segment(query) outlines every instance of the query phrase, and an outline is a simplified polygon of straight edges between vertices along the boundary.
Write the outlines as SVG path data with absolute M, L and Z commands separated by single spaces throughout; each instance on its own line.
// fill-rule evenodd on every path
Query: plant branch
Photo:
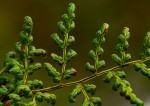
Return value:
M 66 54 L 67 46 L 66 45 L 68 37 L 68 31 L 65 35 L 64 42 L 63 55 L 63 62 L 61 75 L 61 79 L 60 84 L 62 84 L 63 78 L 64 73 L 66 69 L 66 61 L 65 57 L 66 59 Z
M 24 74 L 24 78 L 23 81 L 24 79 L 24 83 L 25 85 L 28 75 L 27 71 L 28 69 L 28 57 L 27 59 L 28 55 L 28 45 L 25 45 L 25 51 L 24 62 L 25 70 Z
M 99 56 L 97 54 L 97 49 L 96 51 L 96 55 L 95 66 L 96 72 L 94 73 L 97 73 L 98 68 L 97 70 L 97 65 L 99 60 Z
M 33 90 L 31 91 L 36 92 L 40 92 L 38 91 L 43 92 L 52 91 L 62 88 L 71 86 L 84 82 L 91 80 L 102 75 L 108 73 L 106 72 L 117 70 L 123 67 L 125 67 L 129 65 L 132 65 L 139 62 L 142 63 L 147 61 L 150 60 L 150 57 L 147 57 L 147 58 L 139 60 L 131 61 L 124 64 L 120 66 L 116 66 L 108 69 L 106 70 L 104 70 L 100 72 L 94 74 L 90 76 L 84 78 L 77 81 L 70 82 L 68 83 L 64 83 L 63 85 L 63 83 L 60 85 L 58 85 L 54 86 L 41 89 Z
M 37 105 L 35 97 L 35 94 L 32 95 L 32 96 L 34 104 L 34 106 L 38 106 Z

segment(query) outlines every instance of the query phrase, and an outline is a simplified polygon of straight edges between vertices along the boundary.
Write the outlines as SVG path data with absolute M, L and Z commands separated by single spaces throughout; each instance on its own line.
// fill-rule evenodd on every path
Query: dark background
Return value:
M 83 67 L 85 63 L 89 60 L 87 55 L 89 50 L 93 48 L 91 42 L 96 32 L 102 24 L 102 23 L 106 22 L 110 24 L 109 34 L 106 37 L 106 42 L 103 47 L 104 47 L 105 53 L 101 58 L 106 60 L 107 65 L 105 69 L 115 66 L 110 59 L 110 55 L 115 52 L 115 46 L 117 42 L 117 37 L 121 32 L 124 27 L 130 27 L 131 37 L 129 41 L 130 46 L 127 52 L 132 54 L 132 60 L 138 59 L 138 55 L 140 51 L 144 36 L 150 29 L 150 1 L 148 0 L 92 0 L 94 1 L 88 0 L 29 0 L 1 0 L 0 3 L 0 63 L 0 67 L 2 67 L 5 54 L 9 51 L 13 49 L 13 44 L 17 41 L 19 41 L 18 33 L 22 30 L 23 21 L 25 16 L 31 16 L 34 22 L 33 35 L 34 39 L 33 43 L 37 48 L 41 48 L 45 49 L 48 53 L 48 59 L 38 59 L 41 61 L 49 61 L 56 66 L 58 70 L 60 69 L 52 60 L 49 54 L 53 52 L 56 53 L 61 54 L 61 53 L 50 38 L 50 35 L 55 32 L 59 33 L 56 27 L 57 22 L 60 21 L 60 16 L 66 12 L 67 4 L 70 2 L 74 2 L 76 5 L 76 17 L 75 21 L 76 25 L 75 30 L 70 33 L 76 37 L 76 41 L 73 45 L 72 48 L 78 52 L 78 56 L 72 61 L 68 64 L 67 68 L 74 67 L 78 72 L 78 78 L 73 78 L 70 80 L 75 80 L 80 79 L 91 74 L 89 72 L 85 72 Z M 107 84 L 103 83 L 101 76 L 87 83 L 92 83 L 97 85 L 97 89 L 96 96 L 100 96 L 103 101 L 103 106 L 132 106 L 129 102 L 119 95 L 119 92 L 114 92 L 111 88 L 113 83 Z M 128 68 L 123 68 L 126 70 L 127 78 L 130 82 L 134 92 L 140 98 L 145 102 L 145 106 L 149 106 L 150 104 L 148 102 L 150 99 L 150 86 L 149 79 L 138 73 L 134 71 L 133 66 Z M 57 102 L 56 106 L 80 106 L 82 102 L 83 96 L 77 97 L 77 102 L 73 104 L 68 103 L 67 98 L 73 87 L 66 88 L 62 89 L 52 92 L 57 95 Z M 41 70 L 36 72 L 34 76 L 30 79 L 38 78 L 44 80 L 45 86 L 51 86 L 53 85 L 45 70 Z M 50 104 L 39 104 L 42 106 L 47 106 Z

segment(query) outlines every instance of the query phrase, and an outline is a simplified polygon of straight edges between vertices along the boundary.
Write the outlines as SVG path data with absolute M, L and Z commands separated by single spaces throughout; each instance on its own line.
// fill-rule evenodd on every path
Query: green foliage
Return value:
M 27 71 L 29 75 L 32 75 L 33 73 L 33 71 L 37 71 L 38 70 L 42 67 L 41 63 L 34 63 L 36 64 L 29 65 L 29 67 Z
M 8 94 L 7 90 L 3 88 L 0 88 L 0 95 L 5 96 L 9 95 Z
M 83 88 L 79 85 L 76 85 L 76 86 L 73 90 L 68 97 L 69 102 L 71 103 L 75 102 L 75 98 L 81 93 L 82 89 Z
M 85 70 L 89 71 L 93 73 L 95 72 L 95 68 L 93 64 L 92 66 L 88 61 L 85 65 Z
M 146 36 L 144 40 L 144 41 L 140 55 L 141 60 L 142 59 L 148 57 L 150 54 L 150 32 L 147 32 Z
M 60 82 L 61 77 L 59 72 L 50 64 L 48 63 L 44 63 L 44 68 L 45 66 L 46 71 L 48 71 L 49 76 L 51 76 L 54 82 L 58 83 L 59 82 Z
M 89 93 L 91 93 L 91 95 L 94 95 L 96 91 L 96 86 L 92 84 L 85 84 L 84 87 L 85 91 Z
M 43 102 L 44 99 L 47 103 L 51 103 L 53 106 L 56 102 L 56 96 L 53 94 L 48 93 L 36 92 L 35 97 L 35 99 L 39 102 Z
M 129 45 L 128 41 L 127 40 L 129 39 L 130 35 L 129 28 L 125 27 L 124 28 L 122 32 L 118 37 L 119 42 L 116 46 L 116 51 L 122 56 L 120 57 L 116 54 L 112 54 L 111 56 L 113 61 L 118 65 L 122 65 L 126 62 L 128 62 L 131 58 L 131 54 L 127 54 L 124 52 L 128 49 Z
M 77 75 L 77 71 L 73 68 L 69 68 L 71 69 L 67 69 L 64 73 L 64 78 L 67 79 L 68 79 L 72 76 L 76 76 Z
M 90 100 L 93 104 L 97 106 L 101 106 L 102 103 L 100 102 L 102 102 L 100 98 L 98 97 L 91 97 Z
M 14 101 L 20 101 L 21 99 L 19 95 L 11 93 L 9 96 L 10 99 Z
M 98 97 L 91 97 L 90 100 L 85 99 L 82 104 L 82 106 L 90 106 L 91 101 L 95 106 L 101 106 L 101 99 Z
M 142 63 L 136 63 L 134 66 L 136 71 L 141 71 L 141 72 L 143 75 L 148 77 L 149 79 L 150 77 L 150 68 L 147 68 L 146 64 Z
M 68 99 L 70 103 L 74 103 L 75 102 L 75 98 L 82 92 L 85 97 L 85 99 L 83 101 L 82 106 L 92 106 L 90 105 L 95 106 L 93 105 L 97 106 L 101 106 L 101 99 L 98 97 L 94 97 L 94 95 L 96 91 L 96 86 L 92 84 L 84 84 L 84 86 L 81 85 L 83 84 L 78 84 L 80 85 L 76 85 L 76 86 L 70 94 L 68 98 Z M 87 93 L 91 93 L 92 97 L 89 97 Z
M 105 83 L 109 83 L 113 77 L 113 72 L 109 71 L 105 76 L 103 79 L 103 80 Z
M 74 23 L 75 15 L 75 6 L 73 3 L 69 3 L 66 13 L 61 16 L 61 21 L 57 23 L 57 27 L 61 34 L 60 36 L 56 33 L 51 34 L 51 38 L 59 49 L 62 51 L 62 55 L 55 53 L 51 53 L 52 59 L 61 67 L 61 71 L 57 70 L 52 64 L 47 62 L 41 63 L 35 61 L 36 56 L 40 56 L 47 57 L 47 52 L 43 49 L 37 48 L 32 44 L 33 38 L 32 34 L 33 24 L 31 17 L 27 16 L 24 18 L 24 22 L 22 30 L 19 35 L 21 41 L 14 44 L 14 51 L 10 51 L 6 54 L 4 62 L 4 67 L 0 71 L 0 106 L 37 106 L 37 102 L 41 102 L 45 101 L 53 106 L 56 102 L 57 98 L 55 94 L 49 93 L 49 91 L 53 91 L 59 89 L 71 86 L 75 86 L 68 97 L 68 101 L 73 104 L 76 100 L 76 97 L 82 94 L 84 95 L 83 99 L 82 106 L 102 106 L 102 100 L 98 97 L 93 96 L 96 92 L 96 85 L 92 84 L 86 84 L 85 82 L 93 79 L 100 76 L 104 75 L 103 82 L 108 83 L 113 80 L 112 89 L 116 91 L 120 90 L 120 95 L 129 100 L 131 104 L 135 104 L 138 106 L 144 106 L 143 101 L 136 96 L 133 91 L 130 84 L 126 79 L 126 74 L 123 68 L 129 65 L 133 65 L 136 71 L 140 71 L 144 76 L 150 77 L 150 68 L 147 67 L 145 62 L 150 60 L 150 32 L 147 33 L 139 56 L 140 60 L 131 61 L 131 54 L 125 52 L 129 46 L 128 40 L 130 36 L 129 28 L 125 27 L 122 32 L 118 37 L 118 43 L 116 46 L 116 53 L 112 54 L 111 57 L 116 66 L 108 69 L 102 70 L 102 69 L 106 64 L 105 60 L 99 58 L 104 52 L 102 46 L 105 42 L 105 36 L 107 35 L 109 26 L 107 23 L 102 24 L 102 25 L 96 33 L 95 38 L 91 41 L 95 49 L 89 50 L 88 56 L 92 61 L 86 63 L 84 67 L 86 71 L 92 72 L 92 75 L 81 79 L 76 81 L 64 82 L 64 80 L 69 80 L 73 76 L 77 76 L 77 70 L 71 66 L 71 68 L 67 67 L 68 62 L 72 62 L 71 61 L 77 54 L 77 52 L 71 48 L 72 43 L 75 42 L 75 36 L 70 36 L 69 32 L 75 28 L 75 21 Z M 28 78 L 29 75 L 33 75 L 35 71 L 40 70 L 42 67 L 42 71 L 46 70 L 51 78 L 52 78 L 53 82 L 58 84 L 48 87 L 44 87 L 44 83 L 38 79 L 32 79 Z M 32 98 L 31 102 L 24 102 L 21 98 Z M 7 76 L 10 73 L 11 77 Z

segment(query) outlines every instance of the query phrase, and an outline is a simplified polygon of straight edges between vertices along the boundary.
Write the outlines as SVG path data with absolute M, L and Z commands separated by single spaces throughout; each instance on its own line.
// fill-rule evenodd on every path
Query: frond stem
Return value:
M 147 57 L 147 58 L 139 60 L 132 61 L 125 63 L 124 64 L 120 66 L 116 66 L 108 69 L 106 70 L 104 70 L 100 72 L 94 74 L 90 76 L 84 78 L 77 81 L 70 82 L 68 83 L 64 83 L 63 85 L 63 83 L 60 85 L 58 85 L 54 86 L 41 89 L 33 90 L 31 91 L 34 92 L 40 92 L 38 91 L 43 92 L 52 91 L 62 88 L 71 86 L 76 85 L 81 83 L 86 82 L 100 76 L 104 74 L 105 74 L 110 71 L 114 71 L 120 69 L 120 68 L 128 66 L 128 65 L 132 65 L 139 62 L 142 63 L 147 61 L 150 60 L 150 57 Z
M 28 57 L 27 59 L 28 55 L 28 45 L 25 45 L 25 52 L 24 63 L 25 69 L 24 76 L 23 81 L 24 79 L 24 83 L 25 85 L 28 75 L 27 71 L 28 69 Z
M 82 89 L 82 92 L 85 97 L 85 99 L 90 100 L 89 96 L 88 95 L 84 89 L 84 88 L 81 83 L 79 84 Z M 94 106 L 95 105 L 91 102 L 90 101 L 90 106 Z
M 68 33 L 65 34 L 64 42 L 63 55 L 63 62 L 61 75 L 61 79 L 60 84 L 62 84 L 63 78 L 64 73 L 66 69 L 66 54 L 67 48 L 66 44 L 68 39 Z

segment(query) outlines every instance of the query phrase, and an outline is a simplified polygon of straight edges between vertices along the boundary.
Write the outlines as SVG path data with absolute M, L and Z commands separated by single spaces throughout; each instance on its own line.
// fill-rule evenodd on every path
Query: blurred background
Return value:
M 55 46 L 54 42 L 50 39 L 50 35 L 55 32 L 59 33 L 56 26 L 57 22 L 60 21 L 60 18 L 66 11 L 68 3 L 71 2 L 75 3 L 76 7 L 76 20 L 75 18 L 76 27 L 70 34 L 75 36 L 76 42 L 71 47 L 79 53 L 76 58 L 68 64 L 67 68 L 75 68 L 78 72 L 78 76 L 75 78 L 71 78 L 71 81 L 77 80 L 86 77 L 92 73 L 84 71 L 84 65 L 87 61 L 91 61 L 88 58 L 88 51 L 93 48 L 91 42 L 96 32 L 105 21 L 110 24 L 109 33 L 106 37 L 106 42 L 103 46 L 105 52 L 101 58 L 105 60 L 107 65 L 105 69 L 115 66 L 111 60 L 110 57 L 112 53 L 115 53 L 115 47 L 117 43 L 117 37 L 121 32 L 124 27 L 130 27 L 131 36 L 129 42 L 130 46 L 127 52 L 132 54 L 132 60 L 138 59 L 138 55 L 141 49 L 143 39 L 146 34 L 150 29 L 150 1 L 148 0 L 92 0 L 54 0 L 1 0 L 0 3 L 0 66 L 2 69 L 4 57 L 7 52 L 13 49 L 13 44 L 19 40 L 18 34 L 22 29 L 23 21 L 25 16 L 31 16 L 34 22 L 33 33 L 34 40 L 33 43 L 37 48 L 41 48 L 45 49 L 48 53 L 47 59 L 41 58 L 37 61 L 44 61 L 51 62 L 59 70 L 61 69 L 57 64 L 53 62 L 50 56 L 51 52 L 61 54 L 60 50 Z M 103 106 L 133 106 L 124 98 L 120 96 L 119 92 L 112 91 L 112 83 L 108 84 L 103 83 L 102 78 L 104 77 L 100 77 L 93 80 L 85 83 L 92 83 L 97 85 L 97 91 L 95 95 L 100 97 L 103 102 Z M 134 92 L 140 98 L 145 102 L 145 106 L 150 106 L 150 103 L 148 103 L 150 100 L 150 80 L 139 72 L 135 72 L 132 66 L 124 69 L 127 75 L 126 79 L 130 82 Z M 78 96 L 75 104 L 68 103 L 67 99 L 70 92 L 72 91 L 73 87 L 69 87 L 54 91 L 53 91 L 57 96 L 57 102 L 55 106 L 81 106 L 83 95 Z M 45 87 L 55 85 L 51 82 L 51 78 L 47 74 L 45 70 L 35 72 L 34 76 L 28 78 L 35 79 L 40 79 L 44 81 Z M 43 103 L 39 106 L 49 106 L 50 104 Z

